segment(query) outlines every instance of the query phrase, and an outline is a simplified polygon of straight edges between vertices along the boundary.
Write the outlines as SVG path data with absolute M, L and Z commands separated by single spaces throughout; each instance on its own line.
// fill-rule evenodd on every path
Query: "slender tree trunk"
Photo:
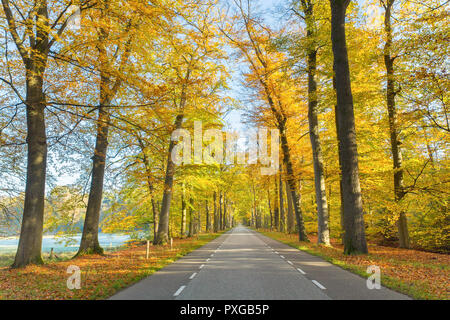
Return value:
M 218 217 L 217 212 L 217 196 L 216 191 L 214 191 L 213 196 L 213 201 L 214 207 L 213 205 L 214 223 L 214 232 L 217 233 L 219 229 Z
M 344 204 L 342 183 L 342 168 L 341 159 L 339 155 L 341 154 L 341 145 L 338 137 L 339 127 L 339 123 L 337 119 L 338 113 L 337 109 L 337 105 L 334 106 L 335 112 L 336 134 L 337 138 L 338 156 L 338 163 L 340 171 L 339 178 L 339 184 L 340 206 L 339 210 L 340 216 L 340 220 L 341 234 L 340 232 L 341 243 L 344 244 L 345 233 L 344 220 L 344 209 L 343 204 Z M 336 94 L 336 81 L 334 75 L 333 77 L 333 88 Z
M 205 230 L 208 234 L 211 230 L 211 221 L 210 217 L 208 204 L 208 200 L 205 200 L 205 205 L 206 221 L 206 225 L 205 229 L 207 230 Z
M 223 229 L 226 229 L 227 223 L 226 224 L 227 216 L 227 202 L 226 195 L 224 192 L 223 199 L 223 224 L 222 222 Z
M 337 103 L 338 137 L 341 148 L 340 154 L 342 170 L 342 183 L 345 237 L 344 244 L 344 254 L 368 253 L 365 232 L 361 193 L 359 178 L 358 160 L 353 103 L 351 88 L 348 58 L 345 34 L 345 15 L 349 0 L 330 0 L 332 16 L 331 19 L 331 36 L 334 61 L 334 69 L 336 80 Z
M 280 231 L 283 232 L 285 231 L 285 218 L 283 192 L 282 173 L 282 164 L 280 164 L 279 181 L 279 193 L 280 213 Z
M 170 140 L 168 152 L 167 164 L 164 185 L 164 189 L 161 209 L 159 217 L 159 223 L 157 236 L 154 241 L 154 244 L 167 244 L 169 235 L 168 237 L 169 218 L 170 206 L 173 193 L 173 179 L 175 171 L 175 165 L 172 159 L 172 153 L 175 143 L 173 140 Z M 179 113 L 175 120 L 175 129 L 180 129 L 182 125 L 183 115 Z
M 288 208 L 287 215 L 287 232 L 290 234 L 294 232 L 295 231 L 294 228 L 295 227 L 294 222 L 294 217 L 293 204 L 291 191 L 288 183 L 285 180 L 285 187 L 286 191 Z
M 270 190 L 269 189 L 267 190 L 268 202 L 270 218 L 270 228 L 271 232 L 273 228 L 273 215 L 272 211 L 270 198 L 271 198 L 270 194 Z
M 102 201 L 104 176 L 106 161 L 106 157 L 108 142 L 108 133 L 110 117 L 109 110 L 101 106 L 110 103 L 103 98 L 101 105 L 98 109 L 97 131 L 96 144 L 94 154 L 92 158 L 93 162 L 91 185 L 86 213 L 81 241 L 77 255 L 88 254 L 103 254 L 103 250 L 100 245 L 98 239 L 98 233 L 101 207 Z M 105 82 L 103 85 L 107 85 Z
M 180 231 L 181 237 L 182 239 L 185 235 L 186 231 L 186 210 L 185 191 L 185 186 L 183 182 L 182 186 L 182 190 L 181 207 L 181 229 Z
M 190 197 L 189 202 L 190 206 L 189 207 L 189 226 L 188 237 L 192 237 L 194 234 L 194 228 L 195 224 L 193 212 L 193 201 L 192 197 Z
M 98 239 L 98 233 L 103 191 L 104 175 L 108 142 L 108 135 L 110 116 L 109 105 L 121 84 L 121 79 L 119 75 L 111 85 L 109 70 L 109 59 L 107 49 L 104 44 L 108 36 L 108 32 L 104 28 L 100 28 L 98 43 L 97 47 L 99 54 L 100 85 L 99 87 L 100 95 L 98 112 L 97 129 L 96 144 L 93 157 L 93 164 L 91 185 L 82 236 L 80 246 L 77 255 L 88 254 L 103 254 L 103 250 L 100 246 Z M 126 50 L 123 52 L 122 57 L 120 71 L 128 59 L 131 39 L 130 37 L 126 43 Z
M 106 163 L 106 158 L 108 143 L 108 136 L 110 117 L 110 112 L 107 107 L 110 103 L 112 98 L 110 90 L 110 79 L 106 71 L 108 62 L 106 49 L 103 45 L 103 41 L 106 37 L 106 33 L 102 31 L 99 37 L 100 45 L 98 45 L 100 65 L 100 84 L 99 88 L 100 94 L 100 104 L 98 111 L 96 143 L 93 158 L 92 156 L 93 163 L 91 185 L 86 213 L 81 241 L 77 255 L 88 254 L 103 254 L 103 250 L 100 245 L 98 239 L 98 232 L 103 192 L 104 174 Z
M 296 180 L 294 174 L 292 164 L 290 158 L 290 153 L 285 130 L 284 123 L 279 126 L 280 132 L 281 145 L 283 154 L 283 159 L 286 169 L 287 176 L 286 176 L 291 192 L 298 229 L 299 241 L 309 241 L 306 232 L 303 219 L 303 215 L 301 211 L 301 195 L 296 193 L 297 187 Z
M 223 230 L 223 223 L 222 225 L 223 220 L 222 216 L 223 212 L 222 210 L 223 200 L 223 196 L 221 191 L 219 191 L 219 230 Z
M 261 218 L 260 211 L 258 207 L 255 207 L 256 221 L 256 227 L 257 229 L 261 228 Z
M 324 168 L 321 144 L 319 134 L 318 114 L 317 105 L 317 85 L 315 77 L 316 73 L 317 55 L 316 50 L 309 49 L 307 54 L 308 76 L 308 110 L 309 130 L 313 156 L 316 200 L 318 221 L 318 244 L 330 245 L 329 230 L 329 217 L 324 174 Z M 312 37 L 312 31 L 307 31 L 308 37 Z
M 153 226 L 153 239 L 157 238 L 156 237 L 157 231 L 157 213 L 156 205 L 153 194 L 151 197 L 152 210 Z
M 149 194 L 151 198 L 152 211 L 153 227 L 153 239 L 155 239 L 157 231 L 157 204 L 155 200 L 154 193 L 154 188 L 152 180 L 152 175 L 150 163 L 149 159 L 147 155 L 147 149 L 145 145 L 143 140 L 137 135 L 137 139 L 142 153 L 142 161 L 145 169 L 147 181 L 147 185 L 149 190 Z
M 196 235 L 198 236 L 201 231 L 201 211 L 199 210 L 197 210 L 197 222 L 195 232 Z
M 25 195 L 24 208 L 18 247 L 12 268 L 20 268 L 30 264 L 43 264 L 41 254 L 44 212 L 45 186 L 47 154 L 47 146 L 44 109 L 45 109 L 45 98 L 43 92 L 43 68 L 40 70 L 30 63 L 26 66 L 27 72 L 26 79 L 26 90 L 27 141 L 28 150 L 27 163 L 27 171 Z
M 27 136 L 26 140 L 27 146 L 27 168 L 24 207 L 21 225 L 21 229 L 18 247 L 12 268 L 20 268 L 30 264 L 43 264 L 41 252 L 43 229 L 45 194 L 47 154 L 47 142 L 45 120 L 45 111 L 46 103 L 43 89 L 44 77 L 47 65 L 49 51 L 52 45 L 49 40 L 49 35 L 51 28 L 48 17 L 48 8 L 46 0 L 35 2 L 33 10 L 35 16 L 26 18 L 25 24 L 32 24 L 24 36 L 20 36 L 16 26 L 24 24 L 21 22 L 17 23 L 15 16 L 10 7 L 9 0 L 2 0 L 3 12 L 2 18 L 7 22 L 9 35 L 10 33 L 21 57 L 25 70 L 26 98 L 25 96 L 26 114 Z
M 277 178 L 275 175 L 274 177 L 275 192 L 274 203 L 274 226 L 275 230 L 279 231 L 279 208 L 278 183 Z
M 404 197 L 406 193 L 404 189 L 401 144 L 397 120 L 397 111 L 395 103 L 395 97 L 397 93 L 395 86 L 394 63 L 395 57 L 392 57 L 392 39 L 391 16 L 391 10 L 395 0 L 386 0 L 385 7 L 385 13 L 384 20 L 386 37 L 387 39 L 384 48 L 384 59 L 386 70 L 386 80 L 387 84 L 386 97 L 388 113 L 392 158 L 393 156 L 394 184 L 395 203 L 399 203 Z M 410 248 L 410 242 L 405 211 L 404 210 L 400 210 L 397 222 L 399 241 L 399 246 L 402 248 Z

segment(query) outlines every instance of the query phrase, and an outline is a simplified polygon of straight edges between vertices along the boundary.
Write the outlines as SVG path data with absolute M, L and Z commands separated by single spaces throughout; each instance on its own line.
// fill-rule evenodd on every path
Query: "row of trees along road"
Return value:
M 300 241 L 307 241 L 315 233 L 319 244 L 331 245 L 331 238 L 342 238 L 345 254 L 368 253 L 366 237 L 383 243 L 397 241 L 400 247 L 418 246 L 426 249 L 449 250 L 448 221 L 448 74 L 445 66 L 448 49 L 445 26 L 449 13 L 444 1 L 368 0 L 363 3 L 347 0 L 282 0 L 276 9 L 265 4 L 239 0 L 222 3 L 216 0 L 186 1 L 73 0 L 63 1 L 41 0 L 2 0 L 1 71 L 0 126 L 2 230 L 20 221 L 20 240 L 13 267 L 43 263 L 41 251 L 43 232 L 54 230 L 75 232 L 73 227 L 83 220 L 81 244 L 77 255 L 104 253 L 98 241 L 99 228 L 107 232 L 134 232 L 143 230 L 155 245 L 165 245 L 173 236 L 193 236 L 201 232 L 218 232 L 243 221 L 257 228 L 264 227 L 290 233 L 296 232 Z M 177 143 L 170 138 L 173 130 L 184 128 L 193 134 L 194 122 L 201 121 L 203 131 L 212 128 L 229 131 L 224 118 L 234 108 L 240 108 L 246 126 L 278 128 L 280 136 L 280 169 L 276 175 L 261 176 L 257 165 L 186 162 L 177 166 L 170 157 Z M 60 185 L 63 176 L 72 176 L 76 181 L 62 190 Z

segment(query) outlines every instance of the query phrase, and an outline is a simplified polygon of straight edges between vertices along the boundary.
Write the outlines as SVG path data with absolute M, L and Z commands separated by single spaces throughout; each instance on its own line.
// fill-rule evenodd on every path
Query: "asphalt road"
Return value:
M 244 227 L 237 227 L 136 284 L 119 292 L 109 299 L 139 300 L 154 299 L 205 300 L 239 300 L 243 299 L 254 300 L 325 300 L 336 299 L 373 300 L 385 299 L 389 300 L 410 299 L 409 297 L 383 287 L 379 289 L 368 289 L 364 278 L 344 270 L 321 259 L 291 247 Z

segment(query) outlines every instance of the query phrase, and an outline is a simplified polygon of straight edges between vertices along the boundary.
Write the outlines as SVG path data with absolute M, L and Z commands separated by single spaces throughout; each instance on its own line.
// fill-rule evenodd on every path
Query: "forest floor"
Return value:
M 450 267 L 450 255 L 413 250 L 387 247 L 369 243 L 369 254 L 365 255 L 343 255 L 343 246 L 338 239 L 332 239 L 331 243 L 332 247 L 317 245 L 317 236 L 309 235 L 310 242 L 299 242 L 297 234 L 288 234 L 266 230 L 257 230 L 267 236 L 296 248 L 317 256 L 319 256 L 332 263 L 366 278 L 369 276 L 366 272 L 368 266 L 373 265 L 379 266 L 381 270 L 381 285 L 410 296 L 415 299 L 450 299 L 450 279 L 449 275 Z
M 146 245 L 140 245 L 122 249 L 116 252 L 107 252 L 104 256 L 99 255 L 85 256 L 73 259 L 56 262 L 48 262 L 43 265 L 28 266 L 22 269 L 10 269 L 6 267 L 0 267 L 0 299 L 49 299 L 53 300 L 66 299 L 106 299 L 118 291 L 148 276 L 179 258 L 209 242 L 220 235 L 220 232 L 215 234 L 202 234 L 198 238 L 174 239 L 171 249 L 170 245 L 162 246 L 156 246 L 150 245 L 149 259 L 146 259 Z M 81 288 L 70 290 L 67 285 L 67 281 L 71 274 L 66 272 L 71 265 L 79 266 L 81 273 Z

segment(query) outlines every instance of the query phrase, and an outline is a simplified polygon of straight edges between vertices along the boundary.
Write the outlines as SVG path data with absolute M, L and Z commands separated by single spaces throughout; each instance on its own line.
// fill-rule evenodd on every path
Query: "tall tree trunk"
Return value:
M 279 231 L 279 203 L 278 188 L 278 184 L 277 177 L 275 174 L 274 179 L 275 190 L 274 205 L 274 226 L 275 230 Z
M 273 215 L 272 211 L 270 197 L 271 199 L 270 191 L 268 188 L 267 193 L 268 199 L 268 203 L 270 218 L 270 223 L 269 225 L 270 227 L 271 232 L 273 228 Z
M 213 196 L 213 201 L 214 207 L 213 205 L 214 225 L 214 232 L 217 233 L 219 229 L 219 225 L 217 211 L 217 196 L 216 191 L 214 191 Z
M 109 105 L 121 84 L 121 76 L 117 76 L 113 84 L 111 80 L 108 52 L 105 43 L 109 33 L 104 28 L 100 28 L 97 47 L 99 54 L 99 69 L 100 73 L 99 98 L 96 144 L 93 157 L 92 156 L 93 164 L 91 185 L 82 236 L 80 246 L 77 255 L 86 254 L 103 254 L 103 250 L 100 246 L 98 239 L 98 232 L 103 191 L 104 175 L 108 142 L 108 135 L 110 116 Z M 125 49 L 120 62 L 120 73 L 127 61 L 130 53 L 130 48 L 131 38 L 130 36 L 125 45 Z M 107 2 L 105 8 L 109 8 Z
M 344 211 L 343 204 L 344 204 L 342 183 L 342 168 L 341 159 L 339 155 L 341 154 L 341 145 L 338 137 L 339 127 L 339 123 L 337 119 L 338 115 L 337 107 L 337 103 L 334 107 L 335 112 L 336 134 L 337 139 L 338 155 L 338 163 L 340 172 L 339 177 L 339 184 L 340 206 L 339 210 L 340 216 L 340 220 L 341 234 L 340 232 L 341 243 L 344 244 L 345 233 L 344 220 Z M 333 88 L 336 94 L 336 80 L 334 75 L 333 77 Z
M 294 232 L 295 225 L 294 224 L 294 218 L 293 203 L 291 191 L 288 183 L 285 180 L 285 187 L 286 191 L 288 208 L 287 211 L 287 232 L 290 234 Z
M 27 48 L 18 34 L 16 21 L 8 0 L 2 0 L 3 10 L 10 33 L 22 59 L 25 69 L 26 95 L 25 99 L 26 111 L 27 135 L 26 141 L 27 145 L 27 168 L 24 207 L 19 242 L 12 268 L 20 268 L 30 264 L 43 264 L 41 253 L 44 215 L 45 190 L 47 155 L 47 143 L 45 119 L 45 111 L 46 101 L 43 89 L 44 77 L 47 65 L 49 51 L 52 44 L 49 41 L 49 24 L 47 0 L 35 2 L 35 15 L 32 19 L 27 21 L 33 24 L 30 29 L 31 33 L 24 35 L 31 40 Z
M 315 77 L 316 73 L 317 55 L 317 51 L 309 48 L 307 53 L 308 77 L 308 111 L 309 129 L 311 145 L 312 146 L 314 170 L 315 188 L 318 222 L 318 244 L 330 245 L 329 230 L 329 217 L 324 174 L 324 168 L 321 144 L 319 134 L 318 114 L 317 105 L 317 86 Z M 312 31 L 308 31 L 307 36 L 312 37 Z
M 337 109 L 337 119 L 339 124 L 338 137 L 341 148 L 340 154 L 342 170 L 342 183 L 344 218 L 345 237 L 344 244 L 344 254 L 368 253 L 365 232 L 360 184 L 359 179 L 358 159 L 353 105 L 348 58 L 345 34 L 345 13 L 350 0 L 330 0 L 332 17 L 331 18 L 331 36 L 334 61 L 333 65 L 336 79 Z
M 223 197 L 223 224 L 222 222 L 223 229 L 226 229 L 227 223 L 226 224 L 227 218 L 227 202 L 226 195 L 224 192 Z
M 222 192 L 220 190 L 219 192 L 219 230 L 223 230 L 223 223 L 222 225 L 223 220 L 222 216 L 223 212 L 222 210 L 223 200 Z
M 208 234 L 211 230 L 211 220 L 209 212 L 208 201 L 209 200 L 205 200 L 205 205 L 206 221 L 206 225 L 205 230 Z
M 77 255 L 88 254 L 103 254 L 103 250 L 100 245 L 98 239 L 98 233 L 101 207 L 103 191 L 104 175 L 108 142 L 108 136 L 110 117 L 110 112 L 107 106 L 109 105 L 112 99 L 110 85 L 110 79 L 107 73 L 107 66 L 108 62 L 106 49 L 102 43 L 106 37 L 106 33 L 102 30 L 99 36 L 100 45 L 98 45 L 100 65 L 100 83 L 99 87 L 100 95 L 100 103 L 98 110 L 96 144 L 94 149 L 91 185 L 86 213 L 81 241 Z
M 397 111 L 395 103 L 395 98 L 397 91 L 395 88 L 394 61 L 395 57 L 392 57 L 392 39 L 391 16 L 391 10 L 395 0 L 387 0 L 383 4 L 385 8 L 384 25 L 385 25 L 386 41 L 384 48 L 384 59 L 386 70 L 386 81 L 387 83 L 386 98 L 388 112 L 391 149 L 393 160 L 393 167 L 394 173 L 393 177 L 394 181 L 394 188 L 395 202 L 398 203 L 403 199 L 406 193 L 404 189 L 401 144 L 397 120 Z M 399 241 L 399 246 L 402 248 L 410 248 L 410 242 L 405 211 L 404 210 L 400 210 L 397 222 Z
M 91 185 L 86 213 L 81 241 L 77 255 L 88 254 L 103 254 L 103 250 L 100 245 L 98 239 L 98 234 L 100 215 L 102 200 L 104 176 L 106 161 L 106 157 L 108 142 L 108 133 L 110 117 L 109 110 L 108 110 L 102 106 L 110 103 L 103 98 L 101 105 L 98 109 L 97 130 L 96 144 L 93 158 L 92 156 L 93 164 Z
M 195 230 L 195 234 L 198 236 L 201 231 L 201 210 L 197 210 L 197 221 Z
M 188 237 L 192 237 L 194 234 L 194 229 L 195 223 L 193 213 L 193 199 L 191 196 L 189 199 L 189 226 Z
M 301 195 L 297 193 L 297 185 L 293 170 L 292 163 L 290 159 L 290 153 L 285 130 L 285 122 L 279 124 L 280 135 L 282 152 L 283 152 L 283 161 L 286 168 L 286 178 L 290 188 L 293 201 L 295 215 L 296 217 L 298 229 L 299 241 L 309 241 L 306 232 L 303 219 L 303 215 L 301 211 Z
M 280 231 L 283 232 L 285 231 L 285 218 L 283 192 L 282 173 L 282 164 L 280 164 L 279 181 L 279 194 L 280 214 Z
M 27 163 L 27 171 L 25 195 L 24 208 L 18 247 L 12 268 L 20 268 L 30 264 L 43 264 L 41 254 L 44 212 L 45 184 L 46 176 L 47 148 L 44 108 L 45 110 L 45 97 L 43 93 L 43 80 L 44 68 L 39 68 L 30 62 L 26 66 L 26 90 L 27 144 L 28 148 Z
M 182 189 L 181 208 L 181 229 L 180 231 L 181 237 L 182 239 L 185 235 L 186 231 L 186 218 L 187 218 L 186 214 L 186 210 L 185 191 L 185 186 L 183 182 L 182 184 Z
M 253 181 L 252 182 L 252 194 L 253 198 L 251 211 L 252 213 L 252 226 L 255 226 L 253 227 L 258 228 L 257 220 L 256 203 L 256 194 L 255 185 Z
M 157 236 L 154 241 L 155 245 L 161 244 L 165 244 L 168 242 L 169 234 L 168 236 L 169 218 L 170 206 L 173 193 L 173 179 L 175 171 L 175 165 L 172 159 L 172 152 L 175 145 L 175 141 L 170 140 L 168 152 L 167 164 L 164 185 L 164 189 L 161 209 L 159 217 L 159 222 Z M 183 118 L 183 114 L 176 115 L 175 124 L 175 129 L 180 129 L 182 125 Z
M 157 238 L 156 237 L 157 231 L 157 213 L 156 205 L 153 194 L 151 197 L 152 210 L 153 224 L 153 239 Z
M 167 163 L 165 175 L 164 187 L 162 203 L 159 219 L 159 223 L 157 236 L 154 241 L 154 245 L 162 245 L 167 243 L 169 239 L 169 229 L 170 207 L 173 194 L 173 183 L 175 171 L 175 164 L 172 160 L 172 153 L 175 146 L 175 141 L 170 138 L 170 140 L 167 158 Z M 190 76 L 191 69 L 189 63 L 183 82 L 178 109 L 178 113 L 175 119 L 173 130 L 181 129 L 184 116 L 183 112 L 185 107 L 187 97 L 188 83 Z

